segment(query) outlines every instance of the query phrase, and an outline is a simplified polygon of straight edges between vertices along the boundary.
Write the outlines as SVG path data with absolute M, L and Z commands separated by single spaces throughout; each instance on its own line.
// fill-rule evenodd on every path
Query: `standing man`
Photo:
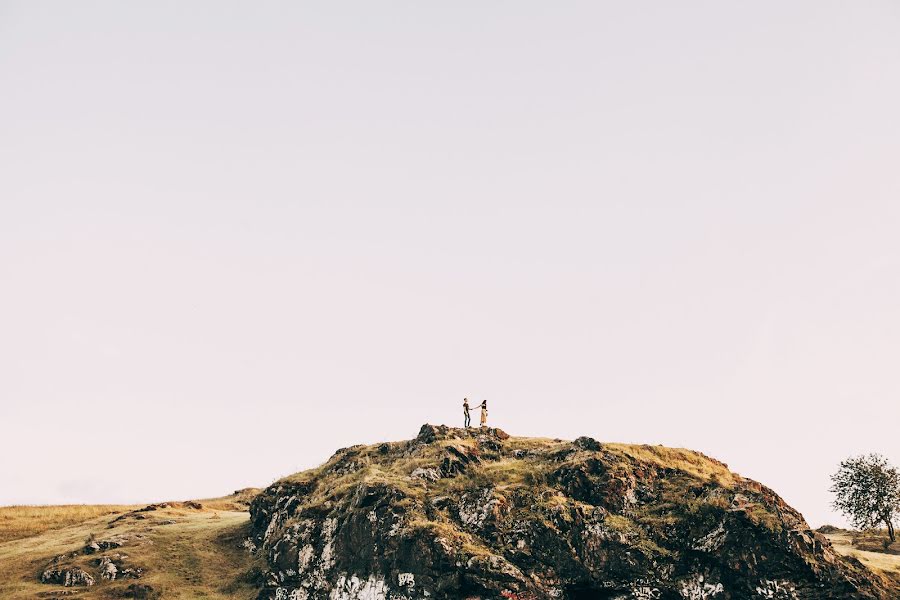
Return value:
M 480 423 L 481 427 L 485 427 L 487 424 L 488 411 L 486 399 L 481 402 L 480 409 L 481 407 Z
M 470 409 L 467 398 L 464 398 L 463 404 L 464 418 L 464 427 L 469 429 L 471 422 Z

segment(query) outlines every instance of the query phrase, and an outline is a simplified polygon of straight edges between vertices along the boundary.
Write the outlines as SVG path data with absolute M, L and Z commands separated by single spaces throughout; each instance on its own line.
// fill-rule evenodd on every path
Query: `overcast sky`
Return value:
M 900 465 L 900 3 L 873 2 L 336 2 L 0 2 L 0 503 L 131 502 L 220 495 L 319 464 L 340 446 L 413 437 L 423 422 L 462 423 L 461 398 L 491 401 L 491 424 L 524 435 L 662 444 L 701 450 L 775 489 L 815 525 L 840 521 L 830 512 L 829 475 L 846 455 L 876 450 Z

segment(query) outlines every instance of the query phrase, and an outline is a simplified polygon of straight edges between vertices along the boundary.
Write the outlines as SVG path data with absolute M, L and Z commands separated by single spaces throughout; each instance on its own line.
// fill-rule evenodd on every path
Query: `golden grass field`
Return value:
M 248 600 L 255 598 L 258 588 L 250 579 L 258 560 L 242 548 L 249 517 L 245 495 L 202 501 L 203 507 L 198 509 L 179 503 L 153 511 L 135 512 L 141 506 L 60 506 L 0 508 L 0 598 L 7 600 L 53 598 L 57 592 L 68 591 L 81 600 L 123 598 L 128 585 L 136 583 L 150 586 L 165 598 L 224 600 Z M 81 550 L 90 538 L 98 540 L 123 537 L 127 540 L 122 547 L 98 554 L 78 556 L 70 560 L 95 576 L 97 583 L 90 587 L 71 588 L 39 583 L 40 574 L 54 556 Z M 138 566 L 144 569 L 143 577 L 135 580 L 103 581 L 97 576 L 95 564 L 98 556 L 115 553 L 126 554 L 128 566 Z
M 118 514 L 139 507 L 122 505 L 60 505 L 56 506 L 22 506 L 0 507 L 0 543 L 23 538 L 31 537 L 49 530 L 59 529 L 103 516 Z

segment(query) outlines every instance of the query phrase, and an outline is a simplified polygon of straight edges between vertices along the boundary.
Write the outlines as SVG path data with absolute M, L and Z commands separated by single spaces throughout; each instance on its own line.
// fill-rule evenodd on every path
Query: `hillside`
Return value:
M 0 508 L 0 596 L 3 600 L 132 598 L 143 599 L 171 598 L 175 599 L 248 600 L 256 597 L 258 589 L 254 576 L 256 560 L 241 547 L 248 530 L 247 504 L 256 490 L 247 490 L 228 497 L 196 502 L 169 502 L 143 506 L 65 506 Z M 65 587 L 67 573 L 70 585 Z
M 286 477 L 263 490 L 244 490 L 226 498 L 136 506 L 0 507 L 0 598 L 110 600 L 114 598 L 244 600 L 408 600 L 429 598 L 459 600 L 716 599 L 900 598 L 894 556 L 869 551 L 869 540 L 840 531 L 828 532 L 835 544 L 809 528 L 801 516 L 765 486 L 734 474 L 722 463 L 693 451 L 655 446 L 600 443 L 587 437 L 572 441 L 510 437 L 499 429 L 462 429 L 425 425 L 414 439 L 340 449 L 321 467 Z

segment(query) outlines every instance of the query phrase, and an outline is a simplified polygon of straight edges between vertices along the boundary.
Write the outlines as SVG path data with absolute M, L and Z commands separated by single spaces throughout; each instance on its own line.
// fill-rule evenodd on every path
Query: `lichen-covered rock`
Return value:
M 98 566 L 101 579 L 112 581 L 115 580 L 119 570 L 113 561 L 108 557 L 102 557 Z
M 139 579 L 143 574 L 143 567 L 129 566 L 126 561 L 127 555 L 118 553 L 113 555 L 100 557 L 96 562 L 98 571 L 100 578 L 107 581 L 111 581 L 125 579 Z
M 94 586 L 95 580 L 92 576 L 82 569 L 78 567 L 68 567 L 66 568 L 48 568 L 41 574 L 40 581 L 46 584 L 54 584 L 61 585 L 65 587 L 78 586 Z
M 422 467 L 414 469 L 410 476 L 415 479 L 419 479 L 430 482 L 435 482 L 441 478 L 441 474 L 437 469 L 431 468 L 420 468 Z
M 616 598 L 621 600 L 872 599 L 898 598 L 889 581 L 866 570 L 859 562 L 838 557 L 824 537 L 811 531 L 801 516 L 766 487 L 731 473 L 724 464 L 697 453 L 660 447 L 602 444 L 586 436 L 575 441 L 511 438 L 500 430 L 424 425 L 415 440 L 342 449 L 318 469 L 284 479 L 264 490 L 251 504 L 251 537 L 244 546 L 263 553 L 269 566 L 260 600 L 416 600 L 433 599 L 512 600 Z
M 125 579 L 138 579 L 144 574 L 143 567 L 127 564 L 128 555 L 120 552 L 91 557 L 89 556 L 99 552 L 122 547 L 127 541 L 144 540 L 145 534 L 135 534 L 130 536 L 120 535 L 104 540 L 89 540 L 86 545 L 79 550 L 53 557 L 39 576 L 41 583 L 61 585 L 67 587 L 81 586 L 88 587 L 98 583 L 109 582 Z
M 85 546 L 83 550 L 85 554 L 92 554 L 105 551 L 112 549 L 121 547 L 123 542 L 118 539 L 109 539 L 107 540 L 92 540 Z

